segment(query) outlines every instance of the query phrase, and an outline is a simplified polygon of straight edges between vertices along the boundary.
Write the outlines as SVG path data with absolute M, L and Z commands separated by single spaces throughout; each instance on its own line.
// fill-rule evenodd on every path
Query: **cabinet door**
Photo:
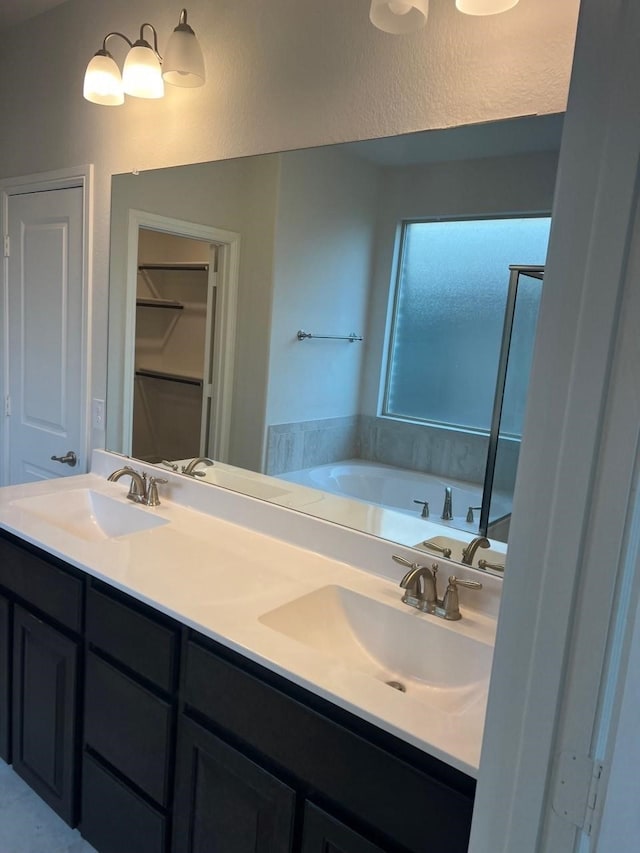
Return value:
M 354 831 L 312 804 L 306 802 L 304 814 L 303 837 L 301 853 L 386 853 L 383 849 L 372 844 Z
M 10 651 L 10 618 L 9 601 L 0 595 L 0 758 L 9 763 L 10 761 Z
M 223 853 L 287 853 L 291 852 L 295 797 L 293 790 L 242 754 L 188 719 L 182 718 L 178 744 L 173 853 L 210 853 L 214 850 Z
M 76 713 L 77 644 L 16 605 L 14 612 L 12 739 L 14 770 L 68 823 L 74 826 L 76 815 L 75 767 Z

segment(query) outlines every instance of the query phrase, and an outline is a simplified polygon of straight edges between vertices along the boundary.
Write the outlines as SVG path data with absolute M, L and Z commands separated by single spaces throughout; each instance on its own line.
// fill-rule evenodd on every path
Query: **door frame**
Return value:
M 127 239 L 123 357 L 122 406 L 122 452 L 130 456 L 132 443 L 135 350 L 136 302 L 138 253 L 139 228 L 190 238 L 216 245 L 218 258 L 216 307 L 213 334 L 213 352 L 210 351 L 209 333 L 205 351 L 210 357 L 211 371 L 209 380 L 212 385 L 209 436 L 209 453 L 221 461 L 227 461 L 231 430 L 231 410 L 233 395 L 240 246 L 240 234 L 216 227 L 174 218 L 136 209 L 129 209 Z M 210 264 L 209 283 L 215 271 Z
M 504 853 L 515 850 L 543 853 L 583 853 L 597 849 L 598 811 L 605 799 L 611 753 L 617 738 L 617 699 L 628 680 L 627 665 L 634 617 L 640 601 L 640 545 L 638 539 L 640 452 L 637 327 L 639 311 L 636 258 L 640 244 L 640 115 L 638 96 L 640 6 L 631 0 L 582 0 L 572 77 L 562 139 L 553 220 L 504 583 L 471 836 L 469 853 Z M 624 810 L 611 802 L 611 817 L 624 826 Z
M 6 485 L 10 450 L 5 407 L 5 401 L 9 385 L 10 370 L 8 346 L 9 318 L 8 314 L 9 292 L 9 259 L 4 249 L 4 241 L 8 232 L 9 203 L 12 196 L 62 189 L 80 188 L 82 192 L 83 220 L 82 253 L 82 304 L 81 359 L 80 369 L 81 375 L 80 403 L 81 414 L 79 452 L 82 460 L 77 473 L 88 471 L 90 461 L 91 419 L 92 336 L 93 273 L 93 207 L 94 168 L 93 163 L 51 171 L 19 176 L 0 180 L 0 226 L 3 237 L 3 250 L 1 278 L 1 295 L 3 311 L 3 319 L 0 325 L 0 349 L 3 365 L 0 374 L 0 400 L 2 405 L 0 420 L 0 485 Z

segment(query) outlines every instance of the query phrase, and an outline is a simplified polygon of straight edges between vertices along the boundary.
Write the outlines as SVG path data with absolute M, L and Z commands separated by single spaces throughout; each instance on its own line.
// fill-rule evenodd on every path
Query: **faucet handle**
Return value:
M 483 570 L 490 569 L 496 571 L 504 571 L 505 567 L 505 564 L 492 563 L 484 559 L 478 559 L 478 568 Z
M 456 621 L 462 618 L 459 607 L 458 587 L 461 586 L 470 589 L 479 590 L 483 588 L 482 583 L 475 581 L 469 581 L 457 578 L 453 575 L 448 578 L 448 585 L 442 603 L 443 618 L 452 621 Z
M 421 517 L 426 519 L 429 518 L 429 501 L 422 501 L 414 499 L 413 503 L 420 505 L 422 505 L 423 508 L 421 512 Z
M 160 505 L 157 487 L 158 484 L 165 484 L 169 481 L 165 478 L 161 478 L 150 476 L 149 480 L 145 502 L 147 506 L 156 506 Z
M 474 511 L 479 511 L 483 508 L 480 506 L 469 506 L 468 511 L 466 517 L 466 523 L 474 523 Z
M 452 548 L 441 546 L 429 540 L 425 540 L 421 543 L 422 546 L 430 549 L 442 554 L 444 558 L 449 558 L 452 552 L 451 549 Z

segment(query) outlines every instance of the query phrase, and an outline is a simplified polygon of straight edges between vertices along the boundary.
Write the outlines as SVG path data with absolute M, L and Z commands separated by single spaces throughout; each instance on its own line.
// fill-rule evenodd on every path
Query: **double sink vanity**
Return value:
M 96 450 L 90 474 L 0 489 L 0 754 L 70 825 L 75 825 L 99 853 L 204 853 L 209 850 L 305 851 L 455 853 L 467 850 L 501 586 L 497 577 L 324 521 L 168 472 L 159 488 L 160 506 L 150 507 L 127 500 L 128 478 L 112 483 L 106 478 L 123 464 L 122 456 Z M 449 574 L 483 589 L 459 589 L 461 618 L 455 622 L 411 604 L 409 592 L 422 599 L 424 586 L 399 587 L 414 562 L 439 566 L 437 596 L 443 596 Z M 135 466 L 157 476 L 157 467 Z

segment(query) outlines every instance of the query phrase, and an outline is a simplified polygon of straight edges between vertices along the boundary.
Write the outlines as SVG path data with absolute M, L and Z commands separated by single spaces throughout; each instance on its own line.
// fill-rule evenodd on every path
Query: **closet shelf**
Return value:
M 138 264 L 138 271 L 151 270 L 184 271 L 195 271 L 208 272 L 209 268 L 209 264 L 197 263 L 147 263 L 147 264 Z
M 136 299 L 136 305 L 140 307 L 148 307 L 168 309 L 183 310 L 184 308 L 184 304 L 176 300 L 156 298 L 154 297 L 142 297 Z
M 203 383 L 202 378 L 147 369 L 145 368 L 138 368 L 134 371 L 136 376 L 141 377 L 161 380 L 202 387 Z

